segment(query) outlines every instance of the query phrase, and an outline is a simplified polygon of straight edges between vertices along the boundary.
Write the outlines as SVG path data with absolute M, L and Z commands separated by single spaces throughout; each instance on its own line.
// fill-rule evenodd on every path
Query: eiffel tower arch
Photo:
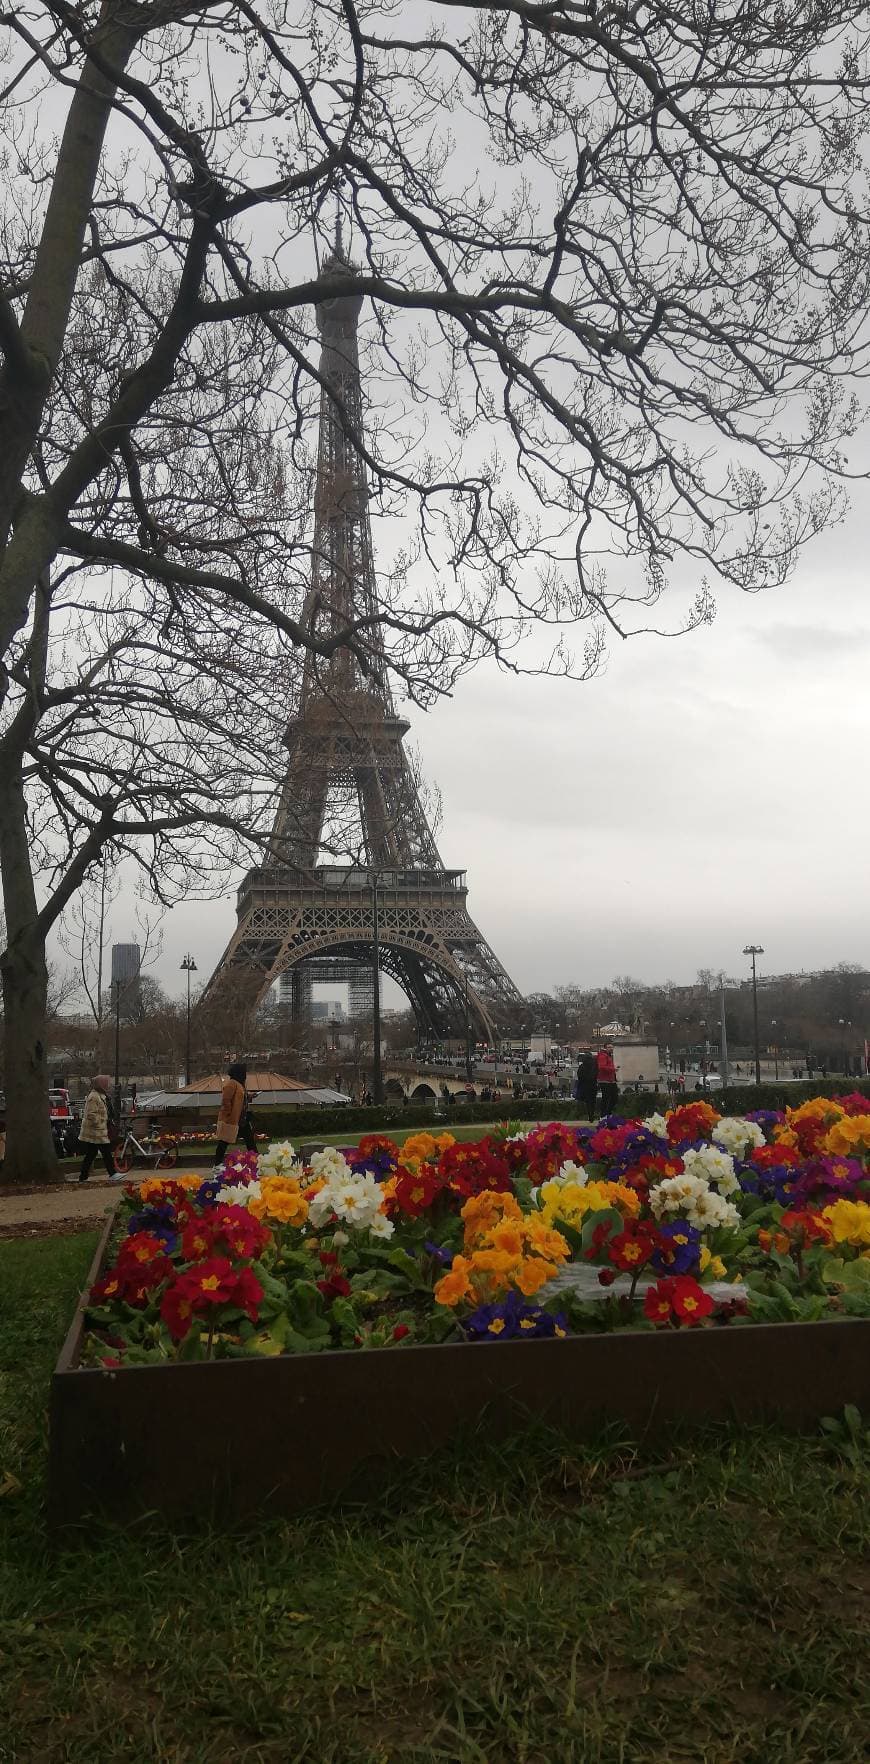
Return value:
M 489 1041 L 515 1017 L 523 998 L 469 915 L 465 872 L 443 866 L 404 745 L 410 724 L 396 712 L 383 657 L 367 654 L 365 667 L 351 648 L 341 645 L 327 659 L 306 655 L 298 703 L 286 729 L 287 767 L 265 865 L 249 871 L 237 893 L 237 927 L 205 991 L 205 999 L 230 996 L 242 1015 L 253 1010 L 280 976 L 289 976 L 293 1015 L 302 1019 L 309 1009 L 312 979 L 345 978 L 352 968 L 373 967 L 376 946 L 379 970 L 392 976 L 407 996 L 422 1035 L 443 1038 L 463 1035 L 468 1021 Z M 321 339 L 321 386 L 312 581 L 305 614 L 309 628 L 319 635 L 337 633 L 360 615 L 376 627 L 377 605 L 367 477 L 361 451 L 363 411 L 357 340 L 360 296 L 324 300 L 315 307 Z M 349 864 L 328 861 L 328 832 L 336 801 L 352 808 L 359 828 L 357 860 Z M 337 232 L 335 252 L 324 266 L 325 273 L 350 267 Z

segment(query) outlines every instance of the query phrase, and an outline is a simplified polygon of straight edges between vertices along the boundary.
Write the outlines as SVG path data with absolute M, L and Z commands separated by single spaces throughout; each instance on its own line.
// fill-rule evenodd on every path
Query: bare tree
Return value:
M 112 909 L 117 900 L 121 885 L 121 878 L 109 847 L 104 847 L 95 871 L 84 879 L 58 929 L 62 947 L 74 958 L 78 977 L 75 991 L 83 993 L 99 1033 L 113 1004 L 111 986 L 107 973 L 107 953 L 110 949 Z M 141 1012 L 141 989 L 146 977 L 141 971 L 159 959 L 162 948 L 162 933 L 159 916 L 140 903 L 137 907 L 135 927 L 140 954 L 136 986 L 128 988 L 128 996 L 119 1000 L 123 1020 L 134 1020 Z
M 859 192 L 867 111 L 866 10 L 851 0 L 791 12 L 770 0 L 742 9 L 519 0 L 403 5 L 400 0 L 221 0 L 26 0 L 7 15 L 5 211 L 0 218 L 0 640 L 4 702 L 0 757 L 0 862 L 10 935 L 1 965 L 15 1077 L 10 1094 L 8 1173 L 51 1168 L 48 1129 L 38 1130 L 44 1082 L 45 935 L 108 843 L 138 854 L 159 892 L 186 885 L 239 855 L 245 821 L 261 835 L 274 779 L 258 770 L 270 707 L 258 700 L 255 736 L 220 689 L 220 669 L 242 658 L 255 670 L 349 646 L 424 704 L 477 659 L 583 675 L 597 665 L 601 625 L 621 634 L 647 627 L 667 586 L 679 597 L 670 631 L 709 617 L 714 576 L 752 592 L 785 578 L 803 541 L 839 516 L 845 445 L 857 419 L 844 377 L 864 364 L 868 222 Z M 366 372 L 377 394 L 364 450 L 383 544 L 378 606 L 361 619 L 305 620 L 310 572 L 311 417 L 320 391 L 313 300 L 367 297 Z M 351 256 L 332 249 L 332 195 L 338 187 L 353 237 Z M 204 643 L 212 723 L 193 667 Z M 401 508 L 407 517 L 396 542 L 380 520 Z

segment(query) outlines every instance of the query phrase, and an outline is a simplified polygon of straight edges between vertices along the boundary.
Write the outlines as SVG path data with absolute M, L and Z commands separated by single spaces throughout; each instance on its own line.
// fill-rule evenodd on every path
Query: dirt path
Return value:
M 17 1236 L 64 1234 L 83 1230 L 102 1223 L 107 1213 L 116 1203 L 121 1187 L 102 1177 L 91 1179 L 82 1184 L 75 1181 L 31 1189 L 0 1187 L 0 1238 Z M 147 1172 L 136 1173 L 142 1178 Z

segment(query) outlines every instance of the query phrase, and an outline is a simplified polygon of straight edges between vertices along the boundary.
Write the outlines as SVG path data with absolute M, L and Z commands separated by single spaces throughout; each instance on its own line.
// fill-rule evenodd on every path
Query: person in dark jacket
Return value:
M 618 1099 L 618 1083 L 612 1047 L 602 1047 L 597 1056 L 597 1080 L 600 1087 L 602 1114 L 606 1116 L 614 1112 Z
M 577 1100 L 590 1120 L 594 1120 L 598 1081 L 597 1062 L 594 1053 L 588 1050 L 581 1054 L 577 1069 L 576 1092 Z

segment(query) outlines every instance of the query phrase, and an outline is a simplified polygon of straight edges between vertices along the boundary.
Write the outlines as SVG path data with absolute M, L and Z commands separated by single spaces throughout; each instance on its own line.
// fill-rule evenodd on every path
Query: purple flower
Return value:
M 676 1219 L 660 1225 L 658 1231 L 659 1243 L 651 1258 L 651 1265 L 660 1274 L 681 1275 L 696 1273 L 699 1267 L 701 1232 L 684 1220 Z
M 527 1303 L 513 1290 L 503 1301 L 480 1307 L 462 1322 L 462 1327 L 470 1341 L 494 1341 L 521 1338 L 542 1338 L 568 1335 L 567 1321 L 562 1314 L 553 1314 L 539 1307 Z
M 785 1120 L 785 1110 L 769 1110 L 761 1109 L 746 1113 L 745 1119 L 755 1123 L 763 1128 L 777 1124 Z
M 201 1184 L 196 1193 L 196 1202 L 201 1206 L 209 1206 L 217 1203 L 223 1185 L 220 1178 L 211 1178 L 206 1180 Z
M 383 1182 L 389 1179 L 398 1167 L 396 1156 L 386 1148 L 380 1148 L 362 1159 L 353 1149 L 344 1154 L 351 1168 L 357 1173 L 370 1173 L 376 1181 Z
M 796 1201 L 825 1196 L 835 1198 L 840 1195 L 852 1197 L 861 1185 L 869 1180 L 861 1160 L 850 1158 L 820 1155 L 807 1160 L 802 1170 L 791 1172 L 794 1180 L 793 1194 Z
M 439 1246 L 432 1242 L 426 1241 L 423 1246 L 426 1253 L 445 1266 L 449 1268 L 452 1264 L 454 1257 L 454 1252 L 448 1248 L 443 1246 Z

